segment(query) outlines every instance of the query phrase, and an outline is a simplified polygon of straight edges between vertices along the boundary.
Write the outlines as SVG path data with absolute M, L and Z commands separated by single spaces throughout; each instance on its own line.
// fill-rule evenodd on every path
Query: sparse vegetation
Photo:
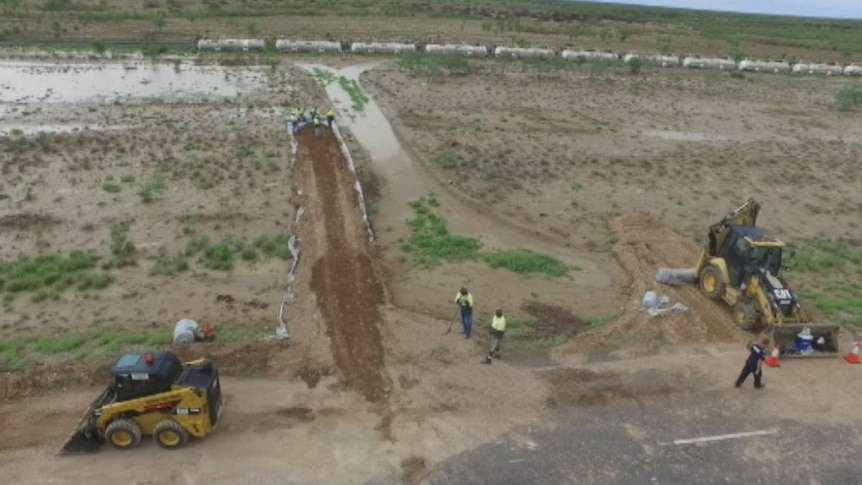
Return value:
M 458 167 L 460 160 L 460 154 L 456 150 L 449 148 L 441 148 L 436 152 L 435 159 L 440 166 L 446 169 L 454 169 Z
M 448 76 L 465 76 L 476 72 L 476 61 L 469 59 L 466 55 L 457 53 L 447 54 L 436 54 L 413 53 L 403 55 L 398 58 L 399 68 L 412 77 L 421 77 L 436 82 L 441 82 Z
M 167 191 L 167 185 L 161 178 L 154 178 L 153 179 L 139 187 L 138 193 L 143 203 L 148 203 L 152 202 Z
M 189 267 L 188 262 L 185 256 L 181 254 L 174 255 L 172 256 L 163 248 L 149 272 L 150 276 L 155 276 L 159 275 L 164 276 L 174 275 L 174 274 L 188 270 Z
M 114 194 L 119 193 L 121 190 L 121 186 L 115 183 L 107 182 L 102 185 L 102 189 L 106 192 Z
M 234 257 L 238 252 L 242 260 L 250 262 L 258 260 L 260 252 L 267 257 L 276 257 L 283 260 L 288 260 L 292 258 L 288 245 L 289 236 L 283 235 L 275 235 L 273 236 L 260 236 L 250 243 L 242 240 L 237 241 L 227 238 L 215 243 L 206 236 L 198 236 L 188 242 L 183 255 L 187 257 L 200 255 L 198 261 L 208 269 L 227 271 L 233 269 Z
M 0 291 L 13 293 L 18 292 L 36 292 L 44 289 L 45 293 L 39 294 L 36 300 L 43 300 L 68 288 L 75 288 L 79 290 L 106 288 L 114 280 L 110 275 L 91 271 L 95 266 L 98 259 L 81 251 L 73 251 L 66 254 L 55 254 L 30 257 L 21 257 L 14 261 L 0 262 Z
M 357 81 L 353 79 L 348 79 L 343 76 L 339 76 L 338 81 L 339 86 L 348 94 L 351 99 L 353 110 L 359 112 L 363 111 L 365 106 L 370 100 L 363 92 Z
M 856 110 L 862 107 L 862 86 L 849 86 L 841 89 L 835 94 L 835 103 L 838 109 L 846 111 L 851 110 Z
M 119 268 L 127 266 L 132 266 L 136 264 L 135 254 L 136 248 L 134 244 L 128 237 L 129 227 L 128 223 L 113 224 L 110 228 L 110 235 L 111 241 L 110 248 L 113 258 L 102 266 L 106 268 Z

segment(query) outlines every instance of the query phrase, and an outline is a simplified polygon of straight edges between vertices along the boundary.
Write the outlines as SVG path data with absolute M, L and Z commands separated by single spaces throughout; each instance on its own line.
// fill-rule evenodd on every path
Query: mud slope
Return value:
M 620 318 L 600 329 L 583 335 L 560 352 L 564 355 L 575 352 L 612 351 L 626 346 L 633 356 L 650 353 L 668 344 L 675 345 L 726 342 L 743 342 L 754 337 L 735 327 L 729 310 L 720 303 L 706 299 L 695 285 L 674 287 L 655 282 L 655 271 L 660 268 L 685 268 L 694 266 L 699 250 L 696 244 L 664 225 L 661 220 L 646 214 L 632 214 L 619 217 L 611 221 L 610 228 L 618 239 L 615 249 L 620 263 L 630 276 L 625 309 Z M 671 302 L 681 302 L 690 308 L 690 312 L 670 314 L 660 317 L 651 317 L 641 310 L 640 303 L 645 292 L 651 290 L 670 298 Z
M 354 188 L 355 176 L 346 168 L 337 138 L 326 128 L 320 138 L 314 137 L 312 126 L 307 126 L 298 136 L 297 162 L 299 166 L 300 183 L 309 193 L 307 200 L 313 242 L 303 244 L 312 254 L 311 288 L 326 324 L 326 333 L 330 340 L 332 356 L 344 384 L 359 391 L 371 402 L 385 401 L 389 384 L 384 368 L 384 350 L 380 327 L 383 321 L 379 307 L 384 301 L 384 288 L 374 271 L 363 223 Z

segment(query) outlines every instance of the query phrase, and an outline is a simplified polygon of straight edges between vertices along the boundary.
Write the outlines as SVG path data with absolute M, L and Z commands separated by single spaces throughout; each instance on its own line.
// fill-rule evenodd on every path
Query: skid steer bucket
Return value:
M 92 409 L 88 409 L 87 413 L 83 417 L 74 430 L 65 441 L 58 452 L 59 455 L 95 453 L 99 448 L 100 443 L 94 426 L 92 422 Z
M 792 324 L 779 324 L 772 327 L 772 337 L 774 345 L 780 346 L 780 357 L 839 357 L 839 345 L 838 336 L 841 328 L 837 325 L 826 323 L 794 323 Z
M 91 404 L 86 411 L 77 425 L 58 451 L 59 455 L 95 453 L 99 448 L 101 441 L 100 437 L 96 429 L 93 412 L 111 400 L 113 396 L 112 389 L 109 387 L 95 400 Z

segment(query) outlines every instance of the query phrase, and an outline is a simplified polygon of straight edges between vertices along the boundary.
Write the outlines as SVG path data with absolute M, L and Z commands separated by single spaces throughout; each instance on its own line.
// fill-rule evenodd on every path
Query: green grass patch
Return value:
M 436 203 L 436 197 L 430 196 L 421 198 L 410 203 L 417 215 L 407 222 L 412 231 L 410 237 L 400 245 L 401 249 L 409 254 L 414 263 L 426 267 L 434 267 L 447 262 L 460 262 L 478 259 L 482 243 L 476 239 L 450 234 L 444 219 L 434 213 L 431 209 L 431 204 Z
M 494 268 L 504 268 L 517 273 L 526 274 L 543 273 L 555 277 L 563 276 L 568 272 L 568 268 L 558 260 L 550 256 L 538 253 L 528 250 L 518 249 L 520 250 L 506 250 L 496 251 L 483 255 L 482 259 L 490 266 Z
M 252 244 L 253 248 L 257 249 L 268 257 L 276 257 L 282 260 L 288 260 L 292 259 L 288 244 L 289 236 L 282 234 L 283 235 L 267 236 L 261 236 L 255 239 Z
M 137 180 L 136 179 L 135 175 L 123 175 L 120 180 L 122 183 L 126 183 L 128 184 L 133 183 Z
M 229 271 L 233 269 L 233 262 L 234 246 L 232 241 L 226 239 L 207 247 L 203 254 L 204 268 L 216 270 L 225 271 Z
M 599 328 L 610 322 L 616 320 L 621 315 L 618 313 L 614 313 L 612 314 L 602 315 L 590 318 L 583 319 L 590 329 L 594 329 Z
M 121 188 L 119 184 L 108 182 L 107 182 L 102 185 L 102 188 L 105 192 L 115 194 L 120 192 Z
M 786 259 L 783 263 L 798 271 L 817 273 L 839 272 L 850 273 L 857 273 L 862 272 L 862 242 L 848 240 L 819 238 L 814 240 L 796 244 L 789 244 Z
M 560 346 L 568 342 L 571 336 L 562 334 L 548 337 L 532 338 L 527 336 L 509 339 L 508 341 L 504 340 L 503 349 L 504 354 L 508 350 L 545 350 Z
M 32 350 L 41 354 L 58 354 L 72 351 L 78 348 L 89 339 L 85 336 L 74 336 L 63 335 L 59 336 L 41 336 L 34 339 L 31 345 Z
M 363 111 L 364 107 L 371 100 L 363 92 L 357 81 L 352 79 L 348 79 L 341 75 L 338 79 L 338 84 L 349 96 L 351 100 L 353 110 L 359 112 Z
M 332 72 L 318 68 L 314 68 L 313 71 L 315 79 L 322 85 L 326 86 L 337 80 L 336 77 Z
M 799 292 L 804 304 L 811 304 L 828 316 L 858 326 L 862 326 L 862 293 L 854 281 L 843 284 L 832 282 L 824 285 L 821 291 L 804 290 Z
M 19 353 L 23 346 L 18 342 L 4 341 L 0 341 L 0 371 L 7 372 L 17 372 L 22 370 L 26 367 L 26 363 Z
M 564 276 L 570 270 L 555 258 L 528 250 L 504 250 L 482 253 L 482 243 L 477 239 L 451 234 L 444 219 L 435 212 L 440 205 L 439 199 L 432 194 L 408 203 L 415 213 L 415 217 L 407 221 L 411 231 L 410 237 L 400 242 L 400 249 L 408 254 L 413 263 L 428 268 L 435 267 L 445 263 L 481 260 L 490 266 L 496 268 L 503 268 L 522 274 L 542 273 L 552 276 Z
M 43 255 L 32 257 L 21 257 L 13 261 L 0 262 L 0 291 L 12 293 L 30 291 L 34 292 L 45 291 L 34 296 L 36 301 L 59 298 L 59 292 L 72 287 L 80 289 L 99 289 L 107 287 L 114 279 L 106 273 L 98 273 L 91 271 L 95 266 L 97 258 L 80 251 L 73 251 L 66 254 Z

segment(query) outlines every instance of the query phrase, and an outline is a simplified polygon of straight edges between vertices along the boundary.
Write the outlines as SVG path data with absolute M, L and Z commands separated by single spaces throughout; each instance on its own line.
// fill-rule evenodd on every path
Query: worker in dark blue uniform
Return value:
M 766 347 L 770 344 L 770 339 L 763 339 L 760 344 L 754 343 L 750 349 L 750 353 L 740 374 L 735 383 L 736 388 L 740 388 L 750 374 L 754 374 L 754 388 L 761 389 L 766 386 L 762 382 L 762 366 L 766 358 Z

